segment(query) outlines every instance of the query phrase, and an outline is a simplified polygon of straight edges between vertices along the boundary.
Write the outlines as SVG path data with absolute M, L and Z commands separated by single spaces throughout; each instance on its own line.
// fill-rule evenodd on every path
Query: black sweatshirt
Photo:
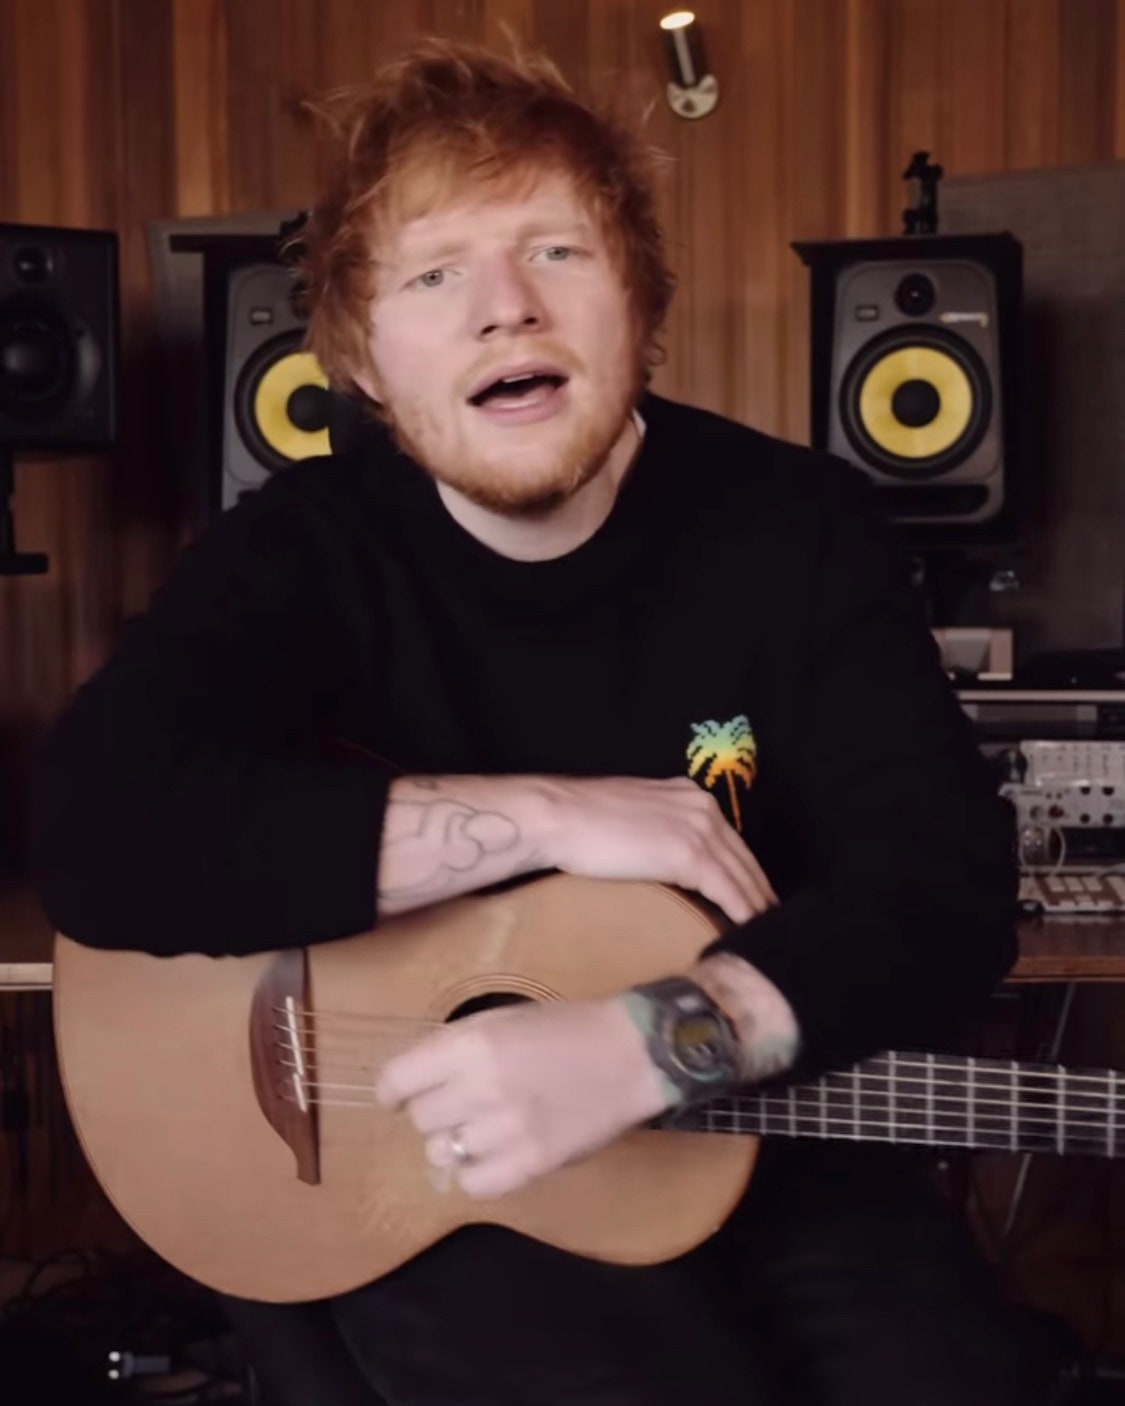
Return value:
M 34 795 L 33 852 L 37 887 L 50 922 L 78 942 L 99 947 L 234 955 L 330 940 L 376 927 L 376 870 L 387 789 L 395 774 L 693 775 L 717 797 L 771 877 L 782 903 L 714 944 L 746 957 L 789 997 L 803 1033 L 800 1073 L 813 1073 L 887 1047 L 922 1048 L 971 1015 L 1013 962 L 1016 868 L 1011 820 L 979 753 L 865 477 L 850 465 L 649 393 L 639 407 L 648 431 L 631 474 L 606 524 L 580 548 L 551 562 L 514 562 L 481 545 L 447 514 L 430 479 L 378 434 L 341 456 L 298 463 L 204 529 L 97 675 L 81 688 L 44 742 Z

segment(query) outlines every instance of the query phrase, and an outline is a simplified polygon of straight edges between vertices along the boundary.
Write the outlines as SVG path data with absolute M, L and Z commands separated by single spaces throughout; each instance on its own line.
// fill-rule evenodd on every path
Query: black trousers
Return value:
M 713 1406 L 1038 1406 L 1052 1400 L 1057 1364 L 1041 1336 L 1027 1333 L 1021 1316 L 1006 1306 L 963 1221 L 938 1192 L 923 1161 L 896 1149 L 780 1142 L 766 1143 L 745 1201 L 718 1236 L 683 1258 L 652 1268 L 605 1266 L 576 1259 L 498 1228 L 466 1228 L 387 1278 L 337 1299 L 310 1306 L 269 1306 L 226 1300 L 234 1327 L 276 1406 Z

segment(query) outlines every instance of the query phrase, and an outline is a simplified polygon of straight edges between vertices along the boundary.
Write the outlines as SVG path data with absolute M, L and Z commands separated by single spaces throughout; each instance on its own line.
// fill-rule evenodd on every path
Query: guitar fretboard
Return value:
M 1122 1155 L 1122 1077 L 1113 1071 L 1067 1069 L 1057 1065 L 975 1059 L 965 1056 L 890 1052 L 810 1082 L 777 1090 L 740 1093 L 685 1112 L 669 1126 L 714 1132 L 864 1141 L 1114 1157 Z

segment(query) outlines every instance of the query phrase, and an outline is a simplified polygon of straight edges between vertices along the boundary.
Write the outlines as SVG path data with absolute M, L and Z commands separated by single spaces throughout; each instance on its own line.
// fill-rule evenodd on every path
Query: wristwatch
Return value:
M 625 994 L 625 1004 L 645 1038 L 648 1054 L 665 1079 L 670 1106 L 703 1102 L 736 1086 L 740 1081 L 740 1041 L 732 1020 L 701 986 L 687 977 L 673 977 L 636 985 Z

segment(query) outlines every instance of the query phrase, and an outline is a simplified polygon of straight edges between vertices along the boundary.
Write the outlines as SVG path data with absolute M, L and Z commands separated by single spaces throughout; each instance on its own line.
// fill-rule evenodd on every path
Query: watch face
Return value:
M 726 1061 L 726 1046 L 725 1033 L 718 1019 L 711 1012 L 699 1012 L 677 1018 L 671 1026 L 669 1045 L 673 1057 L 687 1072 L 697 1075 L 713 1075 Z

